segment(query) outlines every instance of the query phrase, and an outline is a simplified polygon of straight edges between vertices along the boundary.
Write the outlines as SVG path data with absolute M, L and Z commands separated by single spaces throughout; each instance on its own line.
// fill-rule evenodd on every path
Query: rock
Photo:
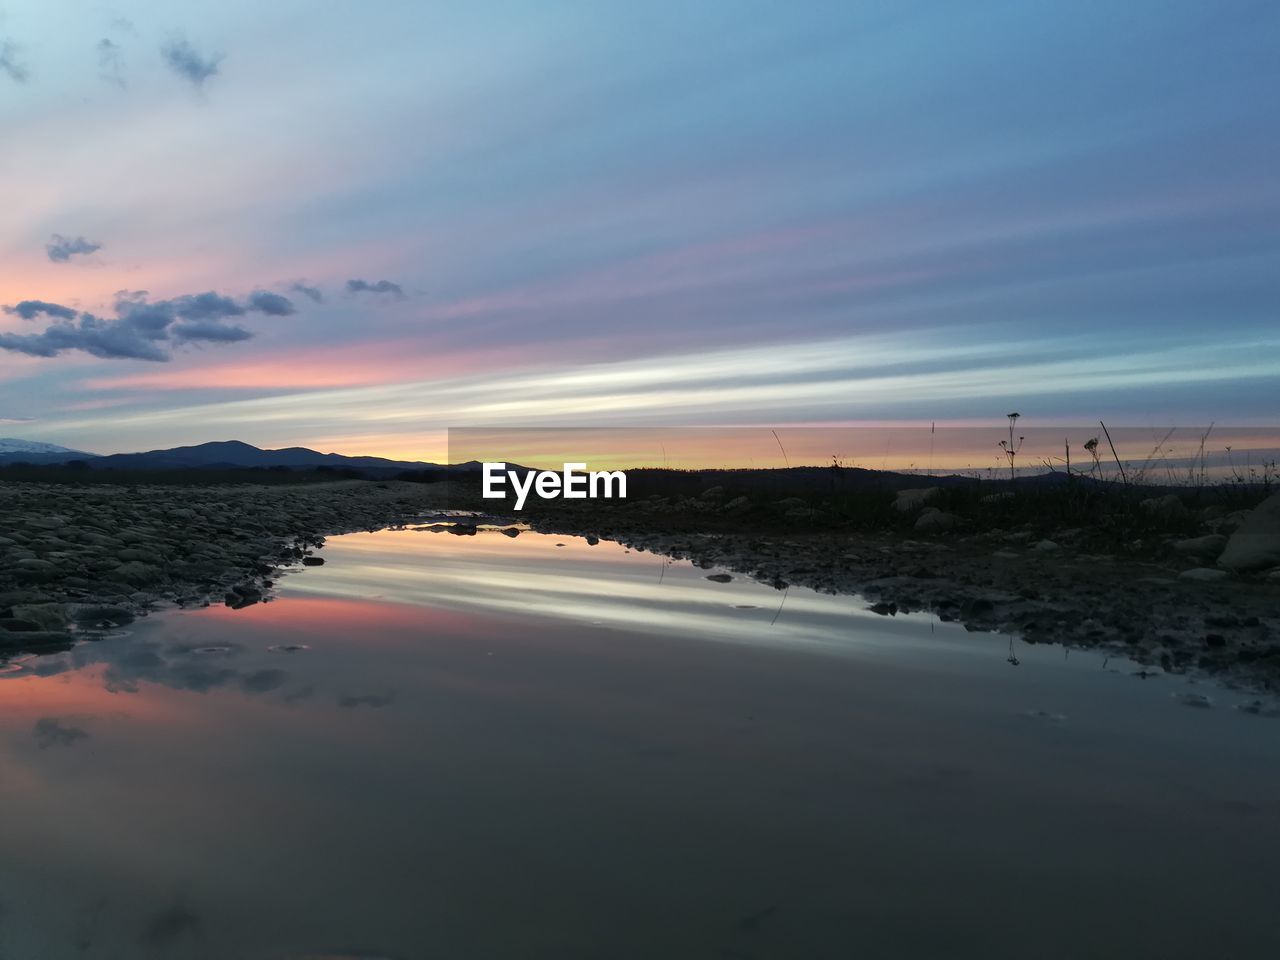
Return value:
M 726 512 L 733 512 L 744 509 L 749 506 L 750 502 L 749 498 L 745 496 L 740 496 L 731 500 L 724 504 L 722 509 Z
M 34 622 L 38 625 L 38 629 L 48 631 L 61 631 L 66 627 L 68 620 L 66 607 L 60 603 L 40 603 L 36 604 L 15 604 L 12 609 L 13 617 L 19 620 Z
M 704 578 L 710 581 L 721 583 L 726 583 L 731 582 L 734 578 L 729 574 L 723 573 L 714 574 L 708 575 Z
M 1271 718 L 1280 717 L 1280 704 L 1273 702 L 1267 702 L 1260 699 L 1255 699 L 1237 705 L 1236 709 L 1243 713 Z
M 324 558 L 313 556 L 307 556 L 302 558 L 302 564 L 305 566 L 316 566 L 323 565 L 325 562 Z M 469 531 L 471 534 L 475 534 L 475 529 L 473 526 Z
M 126 583 L 136 586 L 144 586 L 154 581 L 160 573 L 156 567 L 137 561 L 128 561 L 118 565 L 114 571 L 114 576 Z
M 959 518 L 952 514 L 931 508 L 919 516 L 914 525 L 914 529 L 926 532 L 952 529 L 958 524 Z
M 1224 532 L 1228 534 L 1238 529 L 1248 517 L 1251 511 L 1247 510 L 1241 510 L 1229 513 L 1219 521 L 1218 532 Z
M 967 618 L 973 618 L 988 617 L 994 614 L 996 607 L 994 601 L 988 598 L 980 597 L 965 599 L 961 606 L 961 616 Z
M 1173 543 L 1173 550 L 1180 554 L 1212 559 L 1221 554 L 1228 541 L 1226 536 L 1219 534 L 1211 534 L 1203 536 L 1179 540 Z
M 77 623 L 85 625 L 96 625 L 122 626 L 131 623 L 134 619 L 134 614 L 124 607 L 92 604 L 68 604 L 67 609 L 68 615 Z
M 42 629 L 40 624 L 31 620 L 9 617 L 11 618 L 0 618 L 0 631 L 26 632 L 33 631 L 38 631 Z
M 882 616 L 895 616 L 898 611 L 898 607 L 896 603 L 880 601 L 867 608 L 872 612 Z
M 1280 494 L 1275 494 L 1254 509 L 1231 535 L 1217 561 L 1219 566 L 1231 570 L 1260 570 L 1280 564 Z
M 18 571 L 27 574 L 40 574 L 57 572 L 57 565 L 47 560 L 33 557 L 19 559 L 14 565 Z
M 701 491 L 700 498 L 704 500 L 711 500 L 723 498 L 726 492 L 723 486 L 713 486 Z
M 893 504 L 894 508 L 900 512 L 906 513 L 915 511 L 936 498 L 940 492 L 940 488 L 936 487 L 903 490 L 898 493 Z
M 1052 552 L 1060 550 L 1060 546 L 1052 540 L 1047 539 L 1043 539 L 1034 545 L 1034 549 L 1040 552 Z
M 1139 506 L 1143 511 L 1151 515 L 1165 519 L 1180 519 L 1188 516 L 1188 510 L 1179 497 L 1173 493 L 1165 496 L 1156 498 L 1150 498 L 1140 501 Z
M 1193 568 L 1181 572 L 1178 579 L 1203 582 L 1214 582 L 1226 579 L 1229 575 L 1228 571 L 1220 569 L 1208 568 Z
M 789 497 L 776 501 L 776 506 L 785 510 L 800 508 L 807 508 L 808 505 L 806 501 L 798 497 Z

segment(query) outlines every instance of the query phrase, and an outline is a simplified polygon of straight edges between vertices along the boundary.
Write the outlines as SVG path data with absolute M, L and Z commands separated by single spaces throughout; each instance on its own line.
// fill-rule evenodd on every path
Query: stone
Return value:
M 1280 494 L 1274 494 L 1254 509 L 1231 535 L 1217 561 L 1219 566 L 1231 570 L 1245 571 L 1266 569 L 1280 564 Z
M 1214 582 L 1226 579 L 1229 575 L 1228 571 L 1220 569 L 1210 568 L 1193 568 L 1181 572 L 1178 579 L 1185 580 L 1203 582 Z
M 1047 539 L 1043 539 L 1034 545 L 1034 549 L 1040 552 L 1052 552 L 1060 550 L 1060 546 L 1052 540 Z
M 1211 559 L 1218 557 L 1222 552 L 1229 540 L 1226 536 L 1219 534 L 1210 534 L 1204 536 L 1179 540 L 1172 544 L 1174 551 L 1180 554 Z
M 8 618 L 0 618 L 0 631 L 27 632 L 34 631 L 38 631 L 42 629 L 40 624 L 31 620 L 10 617 Z
M 731 582 L 734 578 L 729 574 L 725 573 L 709 574 L 704 578 L 708 580 L 719 583 L 726 583 Z
M 12 609 L 13 617 L 17 619 L 36 623 L 39 629 L 49 631 L 62 631 L 68 622 L 67 609 L 62 603 L 36 603 L 34 604 L 15 604 Z
M 936 487 L 903 490 L 898 493 L 893 504 L 894 508 L 900 512 L 907 513 L 920 509 L 926 504 L 936 498 L 940 492 L 940 488 Z
M 305 566 L 316 566 L 323 565 L 325 562 L 324 558 L 313 556 L 307 556 L 302 558 L 302 564 Z M 475 527 L 472 527 L 467 531 L 474 535 L 475 531 Z
M 136 586 L 144 586 L 152 582 L 157 578 L 159 571 L 153 566 L 137 561 L 128 561 L 117 566 L 114 571 L 114 576 L 126 583 Z
M 959 518 L 952 514 L 931 508 L 921 514 L 917 519 L 914 525 L 914 529 L 924 532 L 948 530 L 953 528 L 959 523 Z

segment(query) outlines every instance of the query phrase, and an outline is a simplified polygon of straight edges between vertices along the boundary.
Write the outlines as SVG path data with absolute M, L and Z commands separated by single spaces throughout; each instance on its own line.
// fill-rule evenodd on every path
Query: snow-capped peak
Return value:
M 83 452 L 50 443 L 12 438 L 0 438 L 0 454 L 46 454 L 81 453 Z

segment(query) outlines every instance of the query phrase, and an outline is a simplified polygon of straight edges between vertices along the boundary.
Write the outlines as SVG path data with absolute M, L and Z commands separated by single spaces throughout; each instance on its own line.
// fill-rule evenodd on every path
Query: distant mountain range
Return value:
M 0 439 L 0 467 L 21 463 L 46 466 L 79 462 L 84 470 L 152 472 L 162 471 L 267 469 L 309 471 L 323 469 L 382 479 L 406 473 L 476 473 L 482 468 L 476 460 L 450 465 L 419 461 L 401 461 L 369 456 L 348 456 L 300 447 L 267 450 L 239 441 L 221 441 L 143 452 L 101 456 L 48 443 L 13 439 Z M 716 475 L 723 474 L 726 480 L 741 481 L 750 474 L 759 482 L 776 482 L 791 485 L 807 483 L 816 490 L 830 488 L 835 481 L 831 467 L 796 467 L 785 470 L 773 469 L 738 471 L 703 470 L 693 472 L 709 483 L 717 482 Z M 890 484 L 899 488 L 973 483 L 972 476 L 907 474 L 858 468 L 842 468 L 838 482 L 844 487 Z M 1017 484 L 1053 484 L 1067 481 L 1064 473 L 1047 473 L 1035 476 L 1019 476 Z M 644 468 L 628 471 L 638 484 L 647 476 L 673 472 L 657 468 Z M 529 469 L 510 463 L 507 468 L 523 471 Z
M 101 456 L 48 443 L 0 438 L 0 465 L 22 462 L 45 465 L 82 461 L 91 469 L 144 471 L 198 469 L 282 468 L 305 470 L 326 467 L 335 470 L 351 470 L 378 475 L 419 470 L 439 469 L 441 465 L 420 461 L 401 461 L 369 456 L 346 456 L 334 453 L 321 453 L 304 447 L 293 447 L 276 450 L 265 450 L 240 441 L 218 441 L 189 446 L 135 453 Z

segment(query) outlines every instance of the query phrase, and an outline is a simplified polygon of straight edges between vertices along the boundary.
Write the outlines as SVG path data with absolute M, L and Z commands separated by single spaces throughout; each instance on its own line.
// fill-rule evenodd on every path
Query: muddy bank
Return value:
M 328 535 L 379 528 L 402 522 L 440 504 L 437 488 L 413 483 L 343 481 L 331 483 L 280 486 L 224 485 L 205 487 L 96 485 L 74 486 L 25 483 L 0 485 L 0 653 L 61 648 L 70 642 L 69 628 L 119 624 L 160 604 L 253 603 L 267 594 L 280 567 L 321 562 L 311 551 Z

